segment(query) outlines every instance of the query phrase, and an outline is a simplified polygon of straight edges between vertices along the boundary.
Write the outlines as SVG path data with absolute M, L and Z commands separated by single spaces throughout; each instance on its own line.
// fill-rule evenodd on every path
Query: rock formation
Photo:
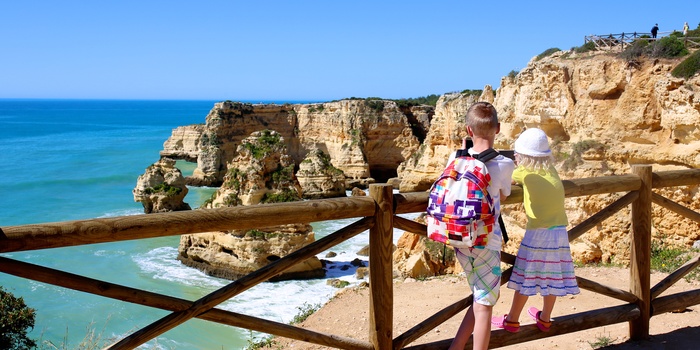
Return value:
M 302 197 L 306 199 L 313 199 L 339 197 L 345 196 L 346 192 L 345 176 L 341 170 L 333 166 L 329 156 L 319 149 L 314 149 L 309 152 L 304 160 L 299 165 L 299 169 L 296 174 L 298 180 L 302 190 Z
M 432 115 L 430 106 L 400 108 L 394 101 L 372 100 L 343 100 L 335 102 L 291 105 L 258 104 L 254 105 L 228 101 L 217 103 L 207 116 L 205 125 L 199 125 L 176 128 L 165 144 L 160 156 L 197 161 L 197 167 L 188 183 L 194 185 L 220 186 L 226 171 L 226 166 L 236 155 L 236 150 L 242 139 L 253 132 L 267 129 L 276 131 L 286 140 L 288 153 L 297 164 L 302 162 L 310 150 L 319 149 L 330 156 L 333 166 L 343 171 L 349 179 L 361 180 L 373 178 L 383 180 L 396 175 L 396 167 L 418 149 L 420 136 L 425 135 L 426 125 Z M 368 183 L 356 181 L 351 185 Z
M 250 230 L 236 230 L 224 232 L 211 232 L 181 236 L 178 259 L 188 266 L 195 267 L 211 275 L 224 278 L 237 279 L 313 242 L 315 237 L 310 224 L 306 223 L 258 228 Z M 236 152 L 237 156 L 229 166 L 221 187 L 206 207 L 249 205 L 300 200 L 301 188 L 294 174 L 294 162 L 286 152 L 285 140 L 276 132 L 268 130 L 255 132 L 248 138 L 242 140 Z M 325 272 L 319 259 L 312 257 L 270 280 L 317 278 L 325 276 Z
M 527 127 L 539 127 L 546 131 L 559 162 L 558 167 L 563 179 L 628 174 L 632 164 L 651 164 L 654 171 L 696 168 L 700 165 L 700 76 L 685 80 L 672 77 L 669 73 L 682 59 L 642 60 L 633 65 L 611 54 L 588 54 L 577 57 L 572 52 L 560 52 L 540 60 L 534 59 L 514 77 L 504 77 L 493 101 L 499 113 L 501 132 L 497 137 L 495 148 L 510 149 L 517 135 Z M 449 153 L 460 146 L 459 141 L 464 135 L 463 119 L 467 108 L 477 100 L 468 95 L 448 94 L 439 99 L 427 138 L 419 151 L 400 166 L 401 191 L 425 191 L 442 169 Z M 622 211 L 572 243 L 573 255 L 577 261 L 627 263 L 629 259 L 630 211 Z M 689 247 L 700 238 L 700 225 L 657 206 L 653 206 L 653 239 Z M 567 213 L 572 227 L 619 198 L 622 193 L 567 199 Z M 504 206 L 504 218 L 512 240 L 504 247 L 509 253 L 515 252 L 524 232 L 525 218 L 520 205 Z M 697 211 L 700 207 L 700 193 L 696 186 L 654 190 L 660 194 Z M 488 86 L 479 100 L 488 100 Z
M 493 89 L 487 85 L 480 96 L 464 93 L 454 93 L 442 95 L 438 100 L 435 110 L 435 114 L 432 119 L 430 129 L 423 143 L 418 150 L 399 166 L 397 170 L 400 180 L 399 191 L 404 192 L 424 191 L 428 189 L 445 166 L 450 153 L 461 146 L 462 139 L 467 136 L 464 121 L 464 117 L 468 108 L 477 101 L 493 101 Z
M 167 158 L 161 158 L 160 160 L 147 168 L 144 173 L 138 177 L 136 186 L 132 192 L 134 197 L 134 201 L 142 203 L 145 214 L 152 213 L 186 210 L 192 209 L 184 200 L 188 190 L 186 186 L 185 179 L 179 169 L 175 167 L 175 160 Z

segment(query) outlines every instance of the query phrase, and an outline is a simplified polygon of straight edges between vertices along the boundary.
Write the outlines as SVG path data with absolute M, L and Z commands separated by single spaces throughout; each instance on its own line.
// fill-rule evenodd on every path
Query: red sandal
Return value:
M 551 328 L 552 322 L 551 320 L 547 322 L 541 320 L 540 317 L 541 311 L 539 310 L 535 307 L 531 307 L 528 309 L 528 313 L 531 318 L 536 321 L 537 326 L 540 330 L 544 332 L 548 332 Z
M 504 314 L 506 315 L 495 317 L 494 316 L 491 320 L 491 324 L 495 327 L 504 329 L 509 332 L 514 333 L 518 332 L 520 330 L 520 326 L 519 322 L 508 321 L 507 318 L 507 314 Z

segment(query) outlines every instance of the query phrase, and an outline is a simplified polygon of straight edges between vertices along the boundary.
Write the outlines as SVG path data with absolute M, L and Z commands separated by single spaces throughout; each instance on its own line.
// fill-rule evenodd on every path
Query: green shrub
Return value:
M 683 61 L 671 71 L 672 76 L 679 78 L 684 78 L 688 79 L 697 73 L 700 69 L 700 49 L 691 55 Z
M 558 48 L 549 48 L 540 54 L 536 57 L 536 61 L 538 61 L 557 52 L 562 51 Z
M 384 101 L 379 99 L 373 99 L 367 98 L 366 103 L 370 109 L 374 110 L 377 114 L 383 112 L 384 108 Z
M 17 298 L 12 294 L 0 287 L 0 349 L 30 349 L 36 347 L 36 341 L 27 336 L 28 330 L 33 329 L 35 322 L 35 310 L 26 306 L 22 297 Z
M 651 46 L 651 50 L 649 53 L 649 57 L 660 58 L 671 58 L 680 57 L 688 54 L 688 51 L 685 47 L 683 41 L 678 38 L 679 37 L 674 35 L 670 35 L 654 42 Z
M 298 311 L 300 312 L 296 315 L 295 315 L 293 319 L 290 323 L 293 324 L 297 324 L 302 322 L 305 320 L 315 312 L 320 309 L 322 305 L 320 304 L 311 305 L 305 302 L 302 307 L 297 307 Z
M 291 189 L 287 189 L 282 191 L 274 193 L 266 193 L 261 200 L 261 203 L 273 203 L 290 202 L 297 201 L 301 200 L 297 192 Z
M 648 51 L 649 43 L 647 40 L 635 40 L 632 44 L 628 45 L 618 56 L 622 58 L 627 61 L 633 61 L 637 59 Z
M 273 147 L 281 143 L 281 138 L 280 134 L 271 132 L 270 130 L 263 130 L 257 140 L 252 142 L 243 142 L 242 146 L 250 152 L 255 159 L 261 159 L 267 155 L 272 151 Z
M 396 102 L 399 107 L 408 107 L 420 105 L 426 105 L 435 106 L 440 96 L 435 94 L 433 94 L 423 97 L 412 98 L 392 100 Z
M 152 187 L 146 188 L 144 191 L 145 194 L 164 193 L 169 196 L 177 195 L 178 194 L 182 192 L 182 188 L 170 186 L 170 185 L 166 183 L 162 183 Z
M 474 89 L 476 90 L 469 89 L 466 89 L 461 92 L 462 95 L 480 97 L 483 92 L 483 90 Z
M 592 41 L 590 41 L 579 47 L 575 47 L 573 48 L 574 52 L 579 53 L 583 53 L 597 50 L 597 49 L 594 42 Z
M 508 74 L 507 76 L 510 78 L 515 79 L 517 75 L 519 72 L 515 70 L 511 70 Z
M 588 139 L 589 140 L 583 140 L 572 145 L 572 152 L 570 156 L 563 162 L 563 168 L 566 170 L 570 170 L 583 163 L 582 155 L 589 149 L 603 150 L 607 147 L 605 145 L 597 141 Z
M 670 246 L 664 243 L 663 241 L 653 240 L 651 246 L 651 256 L 650 267 L 652 270 L 666 273 L 671 273 L 687 262 L 692 256 L 697 254 L 698 250 L 696 249 L 686 249 Z M 696 269 L 685 276 L 685 280 L 700 280 L 700 272 Z

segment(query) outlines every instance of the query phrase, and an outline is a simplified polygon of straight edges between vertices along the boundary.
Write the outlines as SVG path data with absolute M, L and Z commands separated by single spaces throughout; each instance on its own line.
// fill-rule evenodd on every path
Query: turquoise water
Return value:
M 3 166 L 4 191 L 0 199 L 0 227 L 27 224 L 140 214 L 144 212 L 141 204 L 133 201 L 132 190 L 145 168 L 157 161 L 164 142 L 177 126 L 202 123 L 215 101 L 10 100 L 0 100 L 0 154 Z M 182 265 L 176 260 L 179 236 L 153 239 L 1 254 L 11 258 L 132 287 L 191 300 L 195 300 L 231 282 L 205 275 L 197 270 Z M 24 298 L 25 303 L 36 310 L 36 325 L 30 336 L 69 349 L 77 348 L 90 329 L 105 339 L 119 339 L 165 316 L 166 312 L 15 277 L 0 272 L 0 283 L 4 289 Z M 337 290 L 326 285 L 326 279 L 308 281 L 290 281 L 261 284 L 222 304 L 220 308 L 288 324 L 305 306 L 325 303 Z M 199 320 L 190 320 L 140 347 L 144 349 L 241 349 L 252 339 L 265 336 L 242 329 Z M 333 261 L 343 265 L 357 257 L 354 253 L 368 243 L 367 232 L 331 250 L 340 253 Z M 191 187 L 185 200 L 195 209 L 216 189 Z M 317 238 L 323 237 L 354 220 L 313 223 Z M 334 268 L 327 278 L 339 278 L 355 283 L 354 268 L 344 271 Z M 191 163 L 178 162 L 186 175 L 195 167 Z

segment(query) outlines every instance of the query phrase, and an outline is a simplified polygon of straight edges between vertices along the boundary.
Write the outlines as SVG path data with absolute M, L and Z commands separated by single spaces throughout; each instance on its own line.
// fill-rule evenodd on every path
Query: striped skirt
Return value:
M 512 274 L 508 283 L 507 287 L 520 292 L 521 295 L 532 296 L 538 294 L 545 296 L 549 295 L 560 296 L 578 294 L 580 291 L 577 285 L 572 258 L 569 246 L 568 235 L 564 226 L 547 229 L 527 229 L 519 248 Z

